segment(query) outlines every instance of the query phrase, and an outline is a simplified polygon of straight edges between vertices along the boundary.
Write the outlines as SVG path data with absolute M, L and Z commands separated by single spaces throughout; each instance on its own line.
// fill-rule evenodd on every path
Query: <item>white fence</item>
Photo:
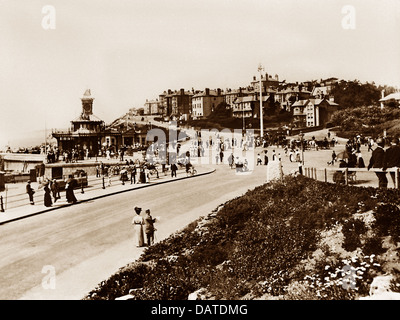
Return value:
M 369 181 L 376 181 L 376 186 L 378 183 L 378 177 L 373 173 L 378 172 L 394 173 L 394 181 L 388 177 L 389 185 L 392 181 L 394 188 L 399 189 L 399 175 L 400 169 L 396 167 L 390 168 L 385 170 L 378 168 L 372 168 L 368 170 L 367 168 L 334 168 L 326 167 L 322 168 L 308 167 L 303 167 L 303 175 L 310 178 L 327 182 L 335 182 L 333 177 L 336 172 L 341 172 L 344 178 L 342 182 L 346 185 L 351 184 L 355 184 L 358 182 L 362 184 L 363 180 L 359 178 L 368 177 Z

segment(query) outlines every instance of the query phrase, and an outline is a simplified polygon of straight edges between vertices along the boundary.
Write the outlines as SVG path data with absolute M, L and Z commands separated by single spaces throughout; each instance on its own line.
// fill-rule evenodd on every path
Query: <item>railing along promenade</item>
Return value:
M 90 191 L 90 192 L 102 189 L 107 189 L 114 186 L 119 185 L 131 185 L 130 179 L 130 175 L 128 175 L 129 179 L 128 181 L 122 181 L 120 175 L 113 175 L 112 177 L 104 176 L 98 177 L 92 176 L 88 176 L 88 186 L 79 185 L 74 189 L 74 193 L 83 193 L 86 191 Z M 29 205 L 29 198 L 27 192 L 20 192 L 12 194 L 8 193 L 6 187 L 6 190 L 1 192 L 1 213 L 8 209 L 12 209 Z M 44 194 L 43 185 L 35 189 L 34 200 L 35 205 L 44 205 Z M 60 188 L 59 192 L 61 197 L 65 199 L 65 189 Z M 160 179 L 154 175 L 150 175 L 150 181 Z M 160 177 L 168 174 L 160 172 L 159 175 Z M 52 202 L 54 202 L 53 195 L 51 191 Z M 138 174 L 136 176 L 136 182 L 139 178 Z M 183 171 L 182 170 L 178 170 L 178 173 Z M 25 184 L 22 186 L 25 187 Z
M 343 183 L 346 185 L 350 184 L 354 184 L 357 180 L 357 173 L 372 173 L 373 181 L 377 181 L 378 185 L 378 180 L 377 176 L 373 173 L 377 172 L 394 173 L 395 177 L 394 182 L 391 181 L 390 175 L 388 175 L 388 183 L 394 183 L 394 188 L 399 189 L 399 180 L 400 168 L 394 167 L 384 170 L 381 168 L 370 168 L 368 171 L 368 168 L 353 168 L 345 167 L 341 168 L 333 167 L 325 167 L 321 168 L 311 167 L 303 167 L 303 175 L 309 178 L 326 182 L 329 182 L 328 175 L 332 172 L 342 172 L 344 177 Z

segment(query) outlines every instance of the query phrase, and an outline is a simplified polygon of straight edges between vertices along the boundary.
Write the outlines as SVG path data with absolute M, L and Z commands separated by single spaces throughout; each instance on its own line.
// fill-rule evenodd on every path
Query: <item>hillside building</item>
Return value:
M 291 106 L 293 114 L 293 124 L 297 127 L 306 127 L 323 126 L 330 121 L 332 114 L 338 109 L 338 105 L 332 101 L 325 99 L 321 99 L 309 98 L 311 99 L 299 100 L 297 101 Z
M 259 118 L 260 114 L 260 102 L 259 97 L 256 93 L 251 95 L 242 97 L 237 97 L 234 102 L 232 108 L 232 113 L 233 117 L 240 118 Z M 267 114 L 266 113 L 268 107 L 268 104 L 272 98 L 269 96 L 262 96 L 263 100 L 262 104 L 263 110 L 263 114 Z
M 220 103 L 224 102 L 224 97 L 221 93 L 220 89 L 215 90 L 211 90 L 207 87 L 204 91 L 197 93 L 193 95 L 191 100 L 192 110 L 192 115 L 191 113 L 193 119 L 200 119 L 209 116 L 215 109 Z
M 187 119 L 191 113 L 192 104 L 191 100 L 194 93 L 190 91 L 185 90 L 182 88 L 179 90 L 175 90 L 173 91 L 169 89 L 160 94 L 159 93 L 159 98 L 161 113 L 164 117 L 166 116 L 174 118 L 183 118 Z

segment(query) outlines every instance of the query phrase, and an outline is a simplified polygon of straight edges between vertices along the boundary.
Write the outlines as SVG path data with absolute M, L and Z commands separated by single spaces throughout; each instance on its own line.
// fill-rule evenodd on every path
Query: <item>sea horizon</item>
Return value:
M 47 143 L 51 142 L 56 142 L 56 140 L 51 137 L 51 130 L 46 130 L 34 130 L 30 131 L 22 132 L 15 136 L 11 137 L 0 137 L 0 153 L 1 151 L 5 152 L 9 147 L 14 151 L 20 148 L 31 148 L 39 146 L 45 143 L 47 134 Z

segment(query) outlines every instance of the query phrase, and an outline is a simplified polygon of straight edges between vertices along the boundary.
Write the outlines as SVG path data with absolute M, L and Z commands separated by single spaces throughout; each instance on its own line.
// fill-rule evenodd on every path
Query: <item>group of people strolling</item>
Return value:
M 384 172 L 386 169 L 395 167 L 400 168 L 400 153 L 399 138 L 392 138 L 389 146 L 385 151 L 385 140 L 379 137 L 376 141 L 377 146 L 372 152 L 368 167 L 368 170 L 372 168 L 382 169 L 384 171 L 376 171 L 375 173 L 378 178 L 379 184 L 379 188 L 387 188 L 388 185 L 387 172 Z M 390 175 L 395 186 L 399 186 L 400 179 L 398 175 L 396 182 L 396 172 L 390 172 Z
M 135 243 L 137 247 L 142 247 L 147 245 L 149 246 L 154 243 L 154 234 L 155 230 L 154 224 L 157 220 L 150 215 L 150 208 L 145 211 L 146 215 L 143 217 L 141 214 L 142 208 L 138 207 L 133 207 L 136 214 L 132 220 L 132 223 L 134 227 L 135 235 Z M 145 237 L 146 234 L 146 239 Z
M 367 167 L 369 171 L 371 168 L 380 170 L 374 170 L 378 180 L 378 188 L 387 188 L 388 186 L 387 169 L 392 168 L 400 168 L 400 147 L 398 138 L 395 137 L 390 140 L 390 146 L 385 149 L 385 140 L 382 138 L 378 138 L 375 142 L 376 146 L 373 150 L 369 161 L 368 166 L 365 165 L 361 153 L 360 149 L 351 149 L 347 143 L 346 148 L 348 155 L 347 163 L 344 159 L 340 159 L 339 168 L 363 168 Z M 396 171 L 389 171 L 394 187 L 400 187 L 400 175 L 396 175 Z M 339 171 L 334 173 L 333 180 L 338 183 L 344 182 L 343 173 Z M 328 165 L 334 163 L 337 159 L 336 153 L 332 152 L 332 161 L 328 162 Z M 350 170 L 348 173 L 352 173 Z
M 53 204 L 52 195 L 54 199 L 54 203 L 61 198 L 60 193 L 60 188 L 58 182 L 55 179 L 44 182 L 43 186 L 44 194 L 44 205 L 47 207 L 51 207 Z M 66 194 L 66 199 L 68 203 L 76 203 L 77 200 L 73 191 L 77 184 L 76 180 L 70 175 L 67 181 L 65 186 Z M 26 193 L 28 194 L 30 203 L 32 205 L 34 205 L 34 198 L 35 190 L 31 187 L 31 182 L 29 179 L 26 186 Z

